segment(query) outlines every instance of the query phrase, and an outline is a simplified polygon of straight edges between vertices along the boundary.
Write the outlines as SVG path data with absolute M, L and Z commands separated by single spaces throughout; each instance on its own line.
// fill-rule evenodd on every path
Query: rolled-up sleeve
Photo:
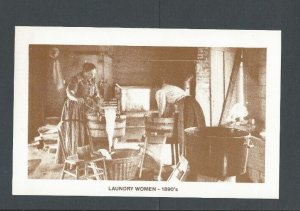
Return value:
M 73 77 L 69 83 L 66 90 L 68 92 L 75 96 L 77 92 L 78 86 L 78 81 L 76 77 Z
M 164 92 L 160 90 L 158 90 L 155 95 L 156 100 L 158 108 L 159 114 L 161 116 L 162 116 L 165 110 L 166 106 L 166 96 Z

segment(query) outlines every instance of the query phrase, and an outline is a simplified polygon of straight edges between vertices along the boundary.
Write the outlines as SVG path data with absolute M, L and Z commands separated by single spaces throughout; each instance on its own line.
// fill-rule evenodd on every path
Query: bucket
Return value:
M 250 135 L 248 132 L 232 128 L 214 127 L 207 127 L 199 128 L 193 127 L 184 130 L 187 136 L 186 141 L 186 156 L 191 167 L 191 171 L 207 176 L 222 178 L 227 177 L 240 175 L 246 173 L 246 169 L 248 154 L 248 150 L 250 147 Z
M 106 127 L 105 116 L 101 117 L 101 121 L 100 122 L 100 118 L 97 113 L 88 113 L 86 114 L 88 129 L 89 127 L 90 135 L 94 138 L 107 138 L 108 136 L 106 131 Z M 126 115 L 120 115 L 116 117 L 115 124 L 114 133 L 114 137 L 122 137 L 125 135 L 126 127 Z
M 166 135 L 168 138 L 173 136 L 173 134 L 175 119 L 174 117 L 166 118 L 159 118 L 158 112 L 152 112 L 146 115 L 145 116 L 145 125 L 146 133 L 150 133 L 155 132 L 157 133 Z

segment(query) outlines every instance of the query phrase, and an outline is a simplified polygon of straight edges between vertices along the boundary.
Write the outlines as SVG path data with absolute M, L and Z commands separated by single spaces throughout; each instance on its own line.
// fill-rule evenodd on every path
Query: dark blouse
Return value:
M 95 81 L 95 79 L 88 80 L 84 79 L 84 78 L 80 72 L 79 74 L 71 78 L 71 79 L 68 85 L 67 89 L 74 94 L 75 97 L 80 98 L 92 97 L 96 96 L 98 91 L 97 88 Z

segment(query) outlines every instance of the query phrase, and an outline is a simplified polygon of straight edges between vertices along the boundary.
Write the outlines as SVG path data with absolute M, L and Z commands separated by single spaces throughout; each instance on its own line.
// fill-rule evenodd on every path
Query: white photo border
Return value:
M 14 106 L 13 135 L 13 168 L 12 189 L 13 195 L 96 196 L 150 197 L 178 197 L 201 198 L 236 198 L 279 199 L 279 174 L 280 152 L 280 92 L 281 70 L 281 31 L 253 30 L 213 30 L 191 29 L 156 29 L 102 28 L 80 27 L 44 27 L 16 26 L 15 31 L 15 59 L 14 82 Z M 179 182 L 175 183 L 152 181 L 97 181 L 28 179 L 28 150 L 28 100 L 29 44 L 79 45 L 159 46 L 196 47 L 231 47 L 254 48 L 267 48 L 266 79 L 266 124 L 265 183 L 234 183 L 194 182 Z M 135 187 L 153 187 L 161 190 L 159 191 L 135 191 Z M 133 187 L 133 191 L 112 191 L 108 189 L 115 187 Z M 162 187 L 176 187 L 179 191 L 161 191 Z

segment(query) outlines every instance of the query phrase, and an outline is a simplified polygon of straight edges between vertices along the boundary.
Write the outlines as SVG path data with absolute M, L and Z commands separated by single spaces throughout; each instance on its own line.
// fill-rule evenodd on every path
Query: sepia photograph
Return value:
M 280 31 L 141 29 L 72 28 L 64 27 L 16 27 L 15 70 L 13 192 L 17 195 L 71 195 L 94 196 L 222 197 L 227 198 L 279 198 L 279 117 L 280 95 Z

